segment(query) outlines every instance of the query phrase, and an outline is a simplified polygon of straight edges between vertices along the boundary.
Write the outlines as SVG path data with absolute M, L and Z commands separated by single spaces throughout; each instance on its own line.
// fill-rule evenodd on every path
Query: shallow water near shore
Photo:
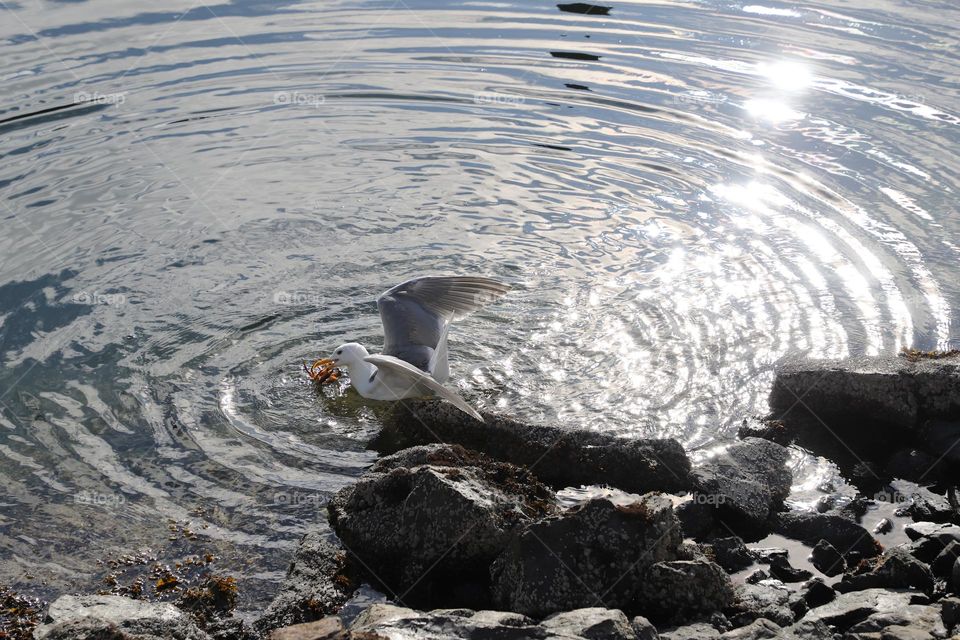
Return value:
M 945 2 L 758 3 L 699 1 L 614 3 L 608 15 L 570 13 L 551 3 L 399 2 L 168 4 L 147 9 L 115 2 L 9 2 L 0 7 L 0 219 L 0 482 L 0 582 L 43 595 L 96 589 L 107 572 L 96 560 L 148 549 L 161 560 L 209 550 L 240 583 L 242 607 L 255 608 L 270 598 L 300 534 L 325 523 L 324 501 L 372 462 L 364 444 L 377 430 L 384 407 L 334 385 L 318 397 L 300 366 L 350 339 L 378 348 L 381 337 L 374 296 L 390 285 L 423 273 L 482 273 L 515 285 L 509 296 L 456 326 L 451 336 L 453 384 L 478 408 L 633 437 L 674 436 L 698 457 L 732 440 L 743 417 L 764 412 L 774 365 L 784 357 L 831 357 L 960 346 L 960 218 L 956 210 L 960 8 Z M 820 484 L 837 480 L 832 464 L 795 454 L 796 504 L 811 506 Z

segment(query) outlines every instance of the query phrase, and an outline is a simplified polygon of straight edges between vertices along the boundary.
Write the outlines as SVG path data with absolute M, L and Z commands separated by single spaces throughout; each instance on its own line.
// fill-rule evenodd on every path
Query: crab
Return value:
M 309 368 L 304 361 L 303 367 L 308 376 L 316 383 L 320 385 L 327 383 L 334 382 L 340 378 L 341 371 L 335 367 L 333 361 L 328 358 L 324 358 L 315 361 Z

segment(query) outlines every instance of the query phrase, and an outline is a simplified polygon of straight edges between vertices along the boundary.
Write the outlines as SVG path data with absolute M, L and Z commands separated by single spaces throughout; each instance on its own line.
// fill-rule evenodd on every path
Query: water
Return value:
M 950 2 L 738 3 L 717 0 L 615 3 L 609 16 L 563 12 L 551 3 L 409 1 L 199 4 L 173 1 L 149 10 L 118 2 L 4 2 L 0 26 L 0 359 L 0 581 L 42 595 L 97 588 L 105 572 L 96 559 L 147 550 L 162 560 L 210 549 L 219 569 L 239 577 L 243 607 L 257 607 L 269 597 L 300 534 L 325 523 L 323 502 L 373 460 L 364 447 L 385 408 L 338 388 L 316 396 L 300 371 L 301 363 L 353 338 L 378 348 L 381 335 L 373 298 L 388 286 L 423 272 L 483 273 L 515 284 L 507 299 L 456 326 L 451 343 L 454 383 L 474 405 L 531 419 L 628 435 L 678 437 L 698 456 L 731 439 L 741 418 L 763 411 L 774 365 L 788 355 L 838 356 L 960 346 L 959 218 L 956 211 L 960 8 Z M 836 473 L 831 464 L 796 453 L 797 500 Z

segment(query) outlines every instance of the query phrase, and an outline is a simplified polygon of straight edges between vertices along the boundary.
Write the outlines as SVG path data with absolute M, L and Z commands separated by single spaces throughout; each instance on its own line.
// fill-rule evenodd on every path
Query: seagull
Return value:
M 329 358 L 318 360 L 310 370 L 311 377 L 321 382 L 329 377 L 335 366 L 349 370 L 351 383 L 360 395 L 369 399 L 394 401 L 405 398 L 431 396 L 443 398 L 482 423 L 483 417 L 459 395 L 441 384 L 449 378 L 447 340 L 450 324 L 503 296 L 511 286 L 489 278 L 469 276 L 425 276 L 406 281 L 387 290 L 376 299 L 385 337 L 382 354 L 370 354 L 363 345 L 353 342 L 340 345 Z

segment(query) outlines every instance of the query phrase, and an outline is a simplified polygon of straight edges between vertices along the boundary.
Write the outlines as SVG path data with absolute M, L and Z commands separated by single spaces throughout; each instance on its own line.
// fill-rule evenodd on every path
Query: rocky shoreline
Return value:
M 960 383 L 960 354 L 912 354 L 908 356 L 797 364 L 780 368 L 770 397 L 771 415 L 744 423 L 739 440 L 714 457 L 694 465 L 678 442 L 666 439 L 623 440 L 591 432 L 569 432 L 486 414 L 483 425 L 446 404 L 428 401 L 398 403 L 371 447 L 384 455 L 355 484 L 340 491 L 327 506 L 334 535 L 308 534 L 301 542 L 280 592 L 260 618 L 250 625 L 228 615 L 199 617 L 188 608 L 111 596 L 63 596 L 51 604 L 33 635 L 39 639 L 316 640 L 394 638 L 452 638 L 638 640 L 806 638 L 902 639 L 947 638 L 960 631 L 960 515 L 953 490 L 960 465 Z M 853 501 L 819 504 L 813 511 L 789 509 L 791 445 L 833 460 L 859 493 Z M 908 541 L 885 549 L 862 520 L 881 490 L 903 498 L 889 527 L 900 527 Z M 598 484 L 610 490 L 572 506 L 562 504 L 558 489 Z M 790 547 L 759 546 L 772 538 L 791 542 Z

